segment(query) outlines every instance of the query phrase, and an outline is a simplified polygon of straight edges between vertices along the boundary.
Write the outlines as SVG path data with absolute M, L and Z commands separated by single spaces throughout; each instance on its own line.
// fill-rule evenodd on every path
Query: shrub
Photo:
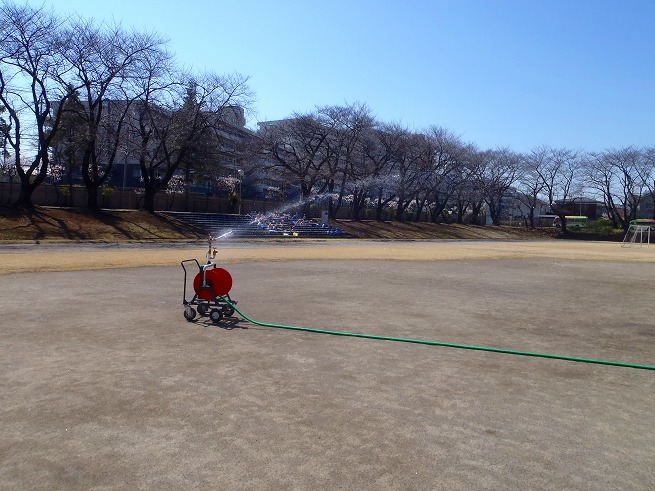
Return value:
M 593 233 L 603 235 L 611 235 L 624 233 L 622 229 L 616 229 L 614 228 L 611 220 L 606 218 L 601 218 L 591 222 L 585 231 L 589 233 Z

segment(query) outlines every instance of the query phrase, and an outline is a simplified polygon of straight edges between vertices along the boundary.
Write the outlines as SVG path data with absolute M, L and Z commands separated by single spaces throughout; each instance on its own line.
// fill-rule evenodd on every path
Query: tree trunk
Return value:
M 468 203 L 463 203 L 462 201 L 458 201 L 457 208 L 456 219 L 456 223 L 459 224 L 463 224 L 464 222 L 464 218 L 466 210 Z
M 562 234 L 566 234 L 567 232 L 567 224 L 566 220 L 565 215 L 558 215 L 560 219 L 560 227 Z
M 13 194 L 13 179 L 10 175 L 9 182 L 9 192 L 8 203 L 10 203 L 12 202 Z
M 189 211 L 190 205 L 189 207 L 190 199 L 190 189 L 192 184 L 191 180 L 190 171 L 190 167 L 187 165 L 184 170 L 185 171 L 184 178 L 185 187 L 184 196 L 184 212 Z
M 396 208 L 395 216 L 395 220 L 399 222 L 403 222 L 405 217 L 405 213 L 410 203 L 409 201 L 405 201 L 404 199 L 399 198 L 398 204 Z
M 356 190 L 353 194 L 352 215 L 352 219 L 356 221 L 361 221 L 361 213 L 365 205 L 365 195 L 366 195 L 364 190 Z
M 472 207 L 471 222 L 469 223 L 476 225 L 478 224 L 483 203 L 484 202 L 480 202 L 478 203 L 473 203 Z
M 417 197 L 416 200 L 417 209 L 416 211 L 415 222 L 421 222 L 421 218 L 427 197 L 424 198 L 420 200 Z
M 98 201 L 99 189 L 97 185 L 87 184 L 87 208 L 91 210 L 98 210 L 99 208 Z
M 439 218 L 442 214 L 445 209 L 447 202 L 447 200 L 442 201 L 437 198 L 435 199 L 435 203 L 433 207 L 428 207 L 430 214 L 430 218 L 432 223 L 438 223 Z M 457 222 L 460 223 L 462 222 Z
M 534 209 L 532 208 L 530 208 L 528 215 L 528 220 L 526 223 L 526 229 L 529 225 L 529 228 L 534 229 L 535 227 L 535 222 Z
M 73 200 L 73 195 L 72 197 L 73 192 L 72 173 L 72 166 L 69 161 L 67 165 L 66 174 L 66 186 L 62 189 L 68 189 L 67 193 L 65 196 L 65 206 L 72 206 Z
M 381 200 L 382 199 L 379 199 L 376 208 L 376 221 L 380 222 L 384 221 L 382 215 L 384 205 Z
M 337 219 L 337 216 L 343 204 L 343 198 L 345 193 L 346 183 L 347 181 L 346 176 L 344 173 L 340 183 L 340 188 L 336 204 L 336 206 L 333 202 L 332 198 L 330 198 L 329 205 L 329 218 L 335 220 Z
M 144 194 L 143 209 L 153 214 L 155 210 L 154 203 L 156 192 L 153 188 L 146 188 Z
M 336 213 L 337 211 L 335 206 L 333 203 L 333 199 L 331 195 L 328 199 L 328 217 L 331 221 L 332 220 L 336 219 Z
M 16 204 L 23 208 L 29 209 L 33 209 L 34 205 L 32 201 L 32 195 L 35 189 L 35 186 L 28 182 L 21 181 L 20 192 L 18 200 Z
M 305 183 L 301 183 L 302 202 L 301 206 L 303 213 L 307 218 L 311 218 L 311 204 L 309 201 L 310 193 L 310 189 Z

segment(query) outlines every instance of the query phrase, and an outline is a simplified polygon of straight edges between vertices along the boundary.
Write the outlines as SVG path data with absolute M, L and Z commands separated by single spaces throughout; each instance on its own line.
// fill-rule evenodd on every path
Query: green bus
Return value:
M 567 228 L 586 228 L 588 225 L 588 216 L 565 216 L 566 224 Z M 556 227 L 561 227 L 561 222 L 560 217 L 556 217 L 552 225 Z
M 651 231 L 652 230 L 655 230 L 655 220 L 651 219 L 636 219 L 631 221 L 630 220 L 630 225 L 640 226 L 645 227 L 649 227 Z

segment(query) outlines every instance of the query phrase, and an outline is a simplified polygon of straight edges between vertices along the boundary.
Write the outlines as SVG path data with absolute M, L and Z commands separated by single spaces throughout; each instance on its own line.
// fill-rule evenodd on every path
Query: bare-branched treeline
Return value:
M 3 110 L 1 128 L 4 167 L 12 166 L 21 186 L 19 205 L 31 208 L 33 192 L 48 176 L 53 156 L 66 163 L 63 173 L 69 174 L 79 168 L 87 191 L 89 209 L 98 207 L 98 191 L 108 179 L 119 155 L 128 154 L 139 163 L 144 190 L 144 207 L 152 209 L 154 195 L 166 187 L 176 172 L 197 166 L 209 155 L 200 155 L 202 143 L 210 133 L 220 131 L 225 112 L 232 106 L 247 107 L 252 98 L 244 77 L 239 75 L 220 75 L 180 69 L 167 49 L 165 40 L 157 35 L 124 29 L 120 25 L 101 23 L 81 18 L 61 18 L 51 11 L 5 1 L 0 4 L 0 106 Z
M 263 124 L 258 137 L 270 169 L 276 169 L 301 186 L 303 198 L 327 194 L 329 212 L 333 217 L 346 202 L 352 210 L 352 218 L 359 219 L 365 207 L 374 208 L 377 219 L 381 219 L 383 210 L 392 205 L 396 220 L 403 220 L 410 208 L 415 219 L 427 216 L 432 221 L 450 221 L 458 223 L 478 223 L 483 210 L 496 226 L 507 212 L 508 199 L 518 203 L 513 211 L 520 214 L 526 224 L 534 227 L 536 214 L 544 210 L 560 217 L 565 227 L 565 219 L 576 200 L 597 200 L 603 204 L 615 228 L 626 228 L 641 207 L 652 209 L 655 189 L 655 149 L 623 148 L 594 153 L 544 147 L 539 147 L 528 153 L 518 153 L 506 148 L 482 150 L 446 129 L 435 126 L 426 131 L 416 132 L 395 124 L 377 122 L 366 105 L 354 104 L 319 108 L 310 114 L 295 114 L 290 119 Z

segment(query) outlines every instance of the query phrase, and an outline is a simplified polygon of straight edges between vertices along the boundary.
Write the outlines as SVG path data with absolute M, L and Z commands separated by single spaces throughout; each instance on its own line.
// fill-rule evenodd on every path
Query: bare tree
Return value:
M 419 133 L 415 135 L 415 142 L 412 147 L 416 155 L 415 163 L 417 178 L 413 187 L 413 196 L 412 201 L 407 209 L 412 211 L 414 215 L 414 221 L 420 221 L 424 210 L 425 210 L 431 193 L 433 182 L 438 179 L 438 173 L 436 164 L 438 156 L 436 146 L 430 135 Z
M 638 168 L 639 176 L 643 183 L 648 195 L 647 199 L 649 200 L 653 208 L 653 214 L 652 218 L 655 219 L 655 147 L 649 147 L 641 150 L 642 154 L 642 163 Z
M 355 196 L 355 201 L 361 208 L 367 196 L 371 195 L 375 204 L 375 217 L 377 221 L 383 221 L 383 209 L 395 198 L 395 194 L 392 190 L 392 177 L 396 163 L 396 157 L 400 151 L 405 133 L 403 129 L 396 125 L 385 124 L 373 129 L 364 136 L 363 145 L 365 177 L 361 180 Z
M 602 197 L 614 226 L 627 230 L 631 220 L 635 219 L 644 194 L 648 189 L 650 183 L 646 176 L 646 164 L 642 150 L 632 147 L 617 149 L 612 149 L 597 153 L 591 153 L 586 161 L 587 178 L 591 188 L 596 190 Z
M 373 127 L 375 123 L 368 107 L 363 104 L 357 103 L 351 105 L 341 106 L 329 106 L 318 109 L 318 113 L 327 119 L 327 126 L 332 129 L 332 134 L 325 144 L 332 146 L 332 151 L 328 151 L 330 158 L 326 167 L 325 188 L 329 192 L 328 209 L 329 218 L 336 218 L 338 212 L 342 205 L 347 189 L 347 183 L 356 181 L 362 171 L 361 165 L 363 154 L 362 148 L 364 135 Z M 352 193 L 357 194 L 357 185 Z M 336 201 L 332 198 L 336 194 Z
M 480 170 L 484 163 L 484 154 L 471 144 L 462 147 L 462 152 L 459 156 L 459 165 L 454 168 L 446 182 L 448 199 L 439 212 L 445 222 L 454 221 L 459 224 L 466 223 L 478 224 L 484 205 L 483 187 L 479 178 Z
M 404 221 L 406 211 L 411 202 L 415 199 L 417 190 L 417 184 L 421 177 L 423 168 L 422 165 L 426 161 L 425 152 L 429 150 L 429 146 L 424 135 L 411 133 L 405 129 L 397 126 L 394 130 L 399 136 L 398 143 L 393 159 L 394 163 L 393 172 L 391 175 L 392 189 L 396 201 L 395 218 L 396 221 Z
M 481 184 L 477 178 L 475 167 L 467 167 L 465 170 L 457 175 L 451 200 L 455 215 L 455 222 L 459 224 L 465 223 L 476 224 L 480 224 L 484 203 L 484 196 Z M 448 224 L 447 218 L 444 214 L 444 218 Z
M 482 164 L 478 170 L 478 178 L 482 186 L 484 199 L 489 209 L 491 221 L 495 225 L 500 225 L 500 220 L 503 210 L 504 202 L 509 190 L 516 181 L 521 164 L 521 156 L 505 148 L 483 152 L 482 157 Z
M 60 84 L 59 79 L 67 68 L 61 56 L 61 49 L 68 41 L 62 34 L 62 21 L 51 12 L 41 8 L 33 8 L 27 5 L 19 6 L 9 2 L 3 2 L 0 7 L 0 104 L 4 106 L 8 116 L 3 131 L 5 141 L 12 150 L 16 172 L 21 184 L 18 204 L 26 208 L 33 208 L 32 193 L 46 179 L 49 161 L 49 148 L 58 131 L 63 106 L 74 90 L 69 86 Z M 32 154 L 28 165 L 23 165 L 24 153 Z
M 310 204 L 309 199 L 320 183 L 325 181 L 326 169 L 333 158 L 336 147 L 330 144 L 332 129 L 325 120 L 315 113 L 299 114 L 295 113 L 291 119 L 260 124 L 259 140 L 262 153 L 269 163 L 269 170 L 278 170 L 289 179 L 299 183 L 304 211 L 308 214 Z
M 86 125 L 82 163 L 82 175 L 87 191 L 87 207 L 93 209 L 98 208 L 98 191 L 110 176 L 123 135 L 123 124 L 133 102 L 142 95 L 142 85 L 137 83 L 147 70 L 149 60 L 159 58 L 165 40 L 153 34 L 146 34 L 134 31 L 128 32 L 117 25 L 107 25 L 88 20 L 78 19 L 70 24 L 67 31 L 68 41 L 63 52 L 70 69 L 61 81 L 81 88 L 80 100 L 82 104 L 81 113 Z
M 144 88 L 144 97 L 134 103 L 133 117 L 136 130 L 138 149 L 137 153 L 145 189 L 144 208 L 149 211 L 154 211 L 154 199 L 156 194 L 166 189 L 173 176 L 181 169 L 188 171 L 206 156 L 197 155 L 201 148 L 215 158 L 219 155 L 222 143 L 220 135 L 229 125 L 230 112 L 248 105 L 252 97 L 247 84 L 247 78 L 239 75 L 220 76 L 215 74 L 206 74 L 201 77 L 188 77 L 185 86 L 164 77 L 158 82 L 154 81 L 158 73 L 167 74 L 168 59 L 162 57 L 158 67 L 151 67 L 148 86 Z M 213 166 L 218 165 L 214 159 Z M 130 115 L 128 122 L 132 123 Z
M 432 156 L 423 182 L 426 190 L 425 197 L 427 201 L 432 223 L 438 221 L 455 191 L 458 179 L 465 167 L 467 157 L 471 150 L 470 146 L 463 144 L 459 138 L 446 129 L 439 127 L 432 127 L 429 131 L 428 136 L 432 149 Z M 422 206 L 418 206 L 418 211 L 422 210 Z
M 9 182 L 9 192 L 8 201 L 11 202 L 13 190 L 13 181 L 16 175 L 16 168 L 14 163 L 10 159 L 11 155 L 8 149 L 10 133 L 11 128 L 8 122 L 4 118 L 0 116 L 0 175 L 6 176 Z M 0 105 L 0 115 L 6 110 L 4 106 Z
M 84 129 L 85 125 L 83 106 L 79 99 L 78 93 L 71 87 L 71 96 L 62 106 L 61 119 L 58 130 L 51 142 L 50 175 L 57 190 L 59 179 L 67 184 L 67 191 L 64 198 L 64 204 L 69 205 L 73 202 L 74 188 L 74 180 L 81 172 L 82 155 L 85 147 Z
M 526 223 L 526 227 L 535 228 L 535 212 L 539 206 L 544 188 L 544 184 L 537 172 L 532 166 L 532 161 L 527 158 L 522 158 L 524 165 L 517 182 L 517 198 L 523 207 L 527 212 L 524 217 Z
M 622 224 L 625 231 L 628 228 L 630 221 L 636 219 L 637 215 L 645 190 L 645 183 L 639 176 L 639 169 L 643 166 L 642 154 L 639 149 L 632 147 L 625 147 L 625 148 L 609 150 L 606 154 L 606 158 L 610 161 L 617 171 L 619 199 L 623 204 L 623 216 L 624 220 Z
M 566 204 L 572 197 L 572 193 L 578 190 L 582 160 L 579 152 L 567 149 L 556 149 L 545 147 L 537 147 L 528 157 L 530 164 L 543 183 L 543 192 L 553 214 L 558 215 L 562 226 L 562 232 L 566 233 L 567 229 L 566 218 L 567 211 Z

